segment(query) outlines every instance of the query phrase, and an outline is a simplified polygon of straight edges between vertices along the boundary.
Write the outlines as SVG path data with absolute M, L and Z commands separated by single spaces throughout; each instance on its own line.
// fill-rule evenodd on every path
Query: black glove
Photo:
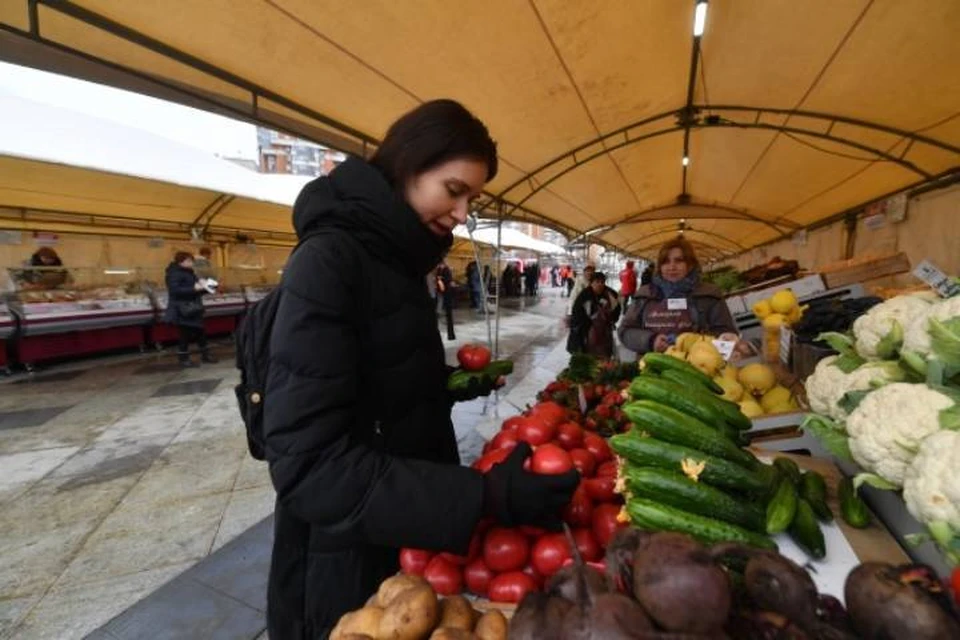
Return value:
M 522 525 L 534 526 L 558 532 L 562 527 L 561 511 L 570 503 L 573 494 L 579 484 L 580 476 L 575 469 L 561 475 L 540 475 L 524 471 L 523 463 L 533 453 L 530 444 L 521 441 L 504 461 L 493 466 L 484 476 L 484 496 L 486 513 L 494 518 L 502 525 L 510 527 Z
M 454 390 L 448 390 L 448 395 L 452 402 L 460 402 L 469 401 L 482 396 L 489 396 L 491 392 L 503 386 L 495 377 L 487 375 L 480 375 L 478 376 L 472 376 L 465 387 Z

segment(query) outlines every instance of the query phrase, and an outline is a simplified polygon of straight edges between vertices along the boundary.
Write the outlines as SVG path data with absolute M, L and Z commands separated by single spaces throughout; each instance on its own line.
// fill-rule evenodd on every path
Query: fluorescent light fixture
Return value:
M 131 273 L 129 270 L 117 269 L 106 269 L 102 272 L 107 275 L 127 275 Z
M 684 156 L 682 159 L 682 165 L 685 167 L 689 165 L 690 163 L 689 157 L 688 156 Z
M 704 32 L 707 10 L 708 5 L 706 1 L 702 1 L 697 4 L 695 10 L 695 17 L 693 33 L 694 37 L 700 37 Z

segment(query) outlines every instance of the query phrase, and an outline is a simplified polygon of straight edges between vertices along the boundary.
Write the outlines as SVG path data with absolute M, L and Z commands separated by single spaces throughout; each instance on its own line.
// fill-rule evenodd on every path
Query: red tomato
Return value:
M 583 478 L 590 478 L 594 476 L 596 468 L 596 461 L 592 453 L 584 449 L 578 448 L 570 451 L 569 454 L 572 460 L 574 466 L 580 473 Z
M 582 481 L 573 494 L 570 504 L 564 509 L 563 516 L 564 521 L 574 527 L 581 527 L 590 526 L 592 521 L 593 505 L 585 490 Z
M 960 606 L 960 566 L 953 569 L 951 576 L 951 585 L 953 592 L 954 599 L 957 605 Z
M 592 519 L 592 531 L 597 541 L 602 547 L 606 548 L 613 536 L 617 530 L 626 526 L 626 523 L 622 523 L 617 520 L 617 516 L 621 510 L 620 506 L 613 504 L 601 504 L 594 509 Z
M 465 583 L 468 590 L 476 595 L 486 597 L 487 595 L 490 582 L 495 575 L 486 565 L 480 556 L 466 565 L 463 570 Z
M 513 571 L 517 571 L 523 568 L 529 559 L 530 544 L 526 536 L 518 530 L 496 527 L 488 532 L 484 541 L 483 550 L 483 556 L 484 562 L 488 568 L 497 573 Z
M 525 416 L 518 415 L 509 418 L 503 422 L 501 429 L 503 431 L 510 431 L 516 433 L 519 426 L 525 419 Z
M 584 480 L 585 491 L 594 503 L 606 503 L 613 502 L 616 496 L 615 492 L 616 478 L 608 476 L 598 476 Z
M 548 578 L 561 568 L 564 562 L 572 556 L 565 534 L 549 533 L 536 540 L 531 552 L 531 564 L 538 573 Z
M 546 578 L 533 567 L 532 563 L 528 563 L 521 572 L 534 580 L 537 590 L 542 590 L 544 586 Z
M 532 457 L 532 461 L 531 468 L 534 473 L 542 475 L 557 475 L 565 473 L 571 470 L 574 465 L 571 455 L 559 446 L 554 444 L 545 444 L 538 447 Z
M 598 477 L 611 477 L 616 478 L 618 471 L 618 465 L 616 460 L 609 460 L 599 464 L 597 468 L 596 475 Z
M 556 427 L 545 422 L 537 416 L 530 416 L 525 418 L 523 422 L 519 424 L 517 435 L 519 440 L 523 440 L 534 446 L 542 445 L 549 442 L 553 439 L 556 432 Z
M 491 360 L 491 353 L 489 349 L 481 345 L 468 344 L 461 347 L 457 353 L 457 358 L 460 365 L 465 371 L 480 371 L 489 365 Z
M 471 539 L 467 555 L 462 556 L 449 553 L 440 553 L 438 555 L 453 564 L 460 566 L 466 565 L 480 555 L 482 548 L 482 533 L 475 531 Z
M 565 421 L 567 417 L 567 410 L 557 403 L 550 401 L 535 404 L 530 410 L 530 415 L 540 418 L 549 425 L 555 427 Z
M 401 550 L 399 559 L 401 568 L 404 573 L 412 575 L 422 576 L 426 567 L 434 554 L 429 551 L 405 548 Z
M 591 452 L 598 463 L 602 463 L 612 459 L 612 453 L 605 439 L 599 435 L 588 433 L 584 435 L 584 448 Z
M 517 444 L 519 440 L 516 432 L 506 431 L 499 431 L 490 442 L 491 448 L 493 450 L 503 449 L 512 450 Z
M 462 591 L 463 579 L 460 568 L 441 557 L 437 556 L 430 560 L 425 569 L 423 576 L 438 595 L 454 595 L 458 594 Z
M 484 455 L 473 463 L 472 467 L 484 474 L 488 472 L 494 465 L 504 461 L 508 457 L 511 452 L 511 449 L 496 449 Z
M 556 438 L 560 445 L 565 449 L 569 450 L 580 447 L 583 441 L 583 430 L 579 425 L 573 422 L 567 422 L 558 426 Z
M 534 579 L 520 571 L 514 571 L 495 576 L 490 583 L 488 591 L 489 598 L 492 602 L 519 603 L 526 594 L 538 588 Z
M 573 536 L 577 547 L 583 560 L 589 562 L 594 562 L 599 560 L 602 556 L 603 552 L 599 544 L 594 535 L 589 528 L 578 528 L 573 530 Z

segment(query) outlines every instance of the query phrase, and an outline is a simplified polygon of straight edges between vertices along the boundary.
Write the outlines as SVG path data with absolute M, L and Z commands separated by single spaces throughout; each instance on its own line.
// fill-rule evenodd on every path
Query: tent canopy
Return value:
M 6 60 L 108 83 L 259 122 L 354 153 L 368 154 L 396 116 L 430 98 L 453 97 L 477 112 L 498 140 L 502 167 L 482 205 L 504 217 L 536 221 L 614 245 L 629 254 L 650 255 L 683 224 L 685 233 L 708 258 L 735 254 L 884 195 L 918 184 L 960 166 L 959 3 L 954 0 L 805 0 L 710 0 L 704 36 L 693 37 L 695 0 L 645 0 L 599 3 L 552 0 L 468 2 L 371 0 L 364 2 L 293 0 L 175 2 L 164 0 L 1 0 L 0 5 L 0 55 Z

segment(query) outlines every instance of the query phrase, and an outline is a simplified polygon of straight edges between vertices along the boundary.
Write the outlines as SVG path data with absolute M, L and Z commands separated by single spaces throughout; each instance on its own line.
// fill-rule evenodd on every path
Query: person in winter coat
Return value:
M 469 262 L 466 269 L 466 277 L 468 284 L 470 295 L 472 308 L 478 311 L 482 309 L 483 299 L 481 277 L 481 272 L 476 260 Z
M 206 363 L 218 362 L 210 353 L 204 329 L 204 311 L 202 297 L 207 291 L 194 272 L 194 260 L 192 254 L 185 252 L 177 252 L 165 271 L 165 281 L 168 294 L 168 302 L 163 321 L 178 326 L 179 334 L 177 355 L 180 365 L 184 367 L 193 367 L 197 366 L 190 358 L 189 346 L 192 341 L 197 344 L 201 353 L 201 360 Z
M 619 298 L 616 292 L 606 285 L 606 275 L 600 271 L 592 274 L 590 285 L 582 291 L 574 301 L 567 348 L 570 353 L 584 353 L 609 359 L 613 354 L 613 331 L 621 312 Z
M 471 203 L 497 171 L 496 146 L 482 123 L 456 101 L 438 100 L 425 103 L 395 121 L 370 161 L 351 156 L 326 176 L 307 183 L 294 204 L 293 223 L 301 242 L 283 273 L 272 334 L 263 409 L 265 453 L 276 492 L 275 531 L 267 599 L 268 634 L 272 640 L 325 638 L 343 613 L 363 606 L 382 580 L 398 571 L 398 549 L 406 547 L 465 554 L 477 523 L 487 516 L 507 526 L 528 524 L 556 530 L 579 479 L 575 471 L 561 476 L 537 476 L 521 468 L 532 450 L 523 444 L 486 474 L 460 465 L 451 412 L 453 401 L 490 393 L 496 384 L 489 380 L 457 395 L 448 391 L 444 348 L 423 278 L 451 247 L 453 227 L 466 220 Z
M 637 288 L 637 273 L 634 267 L 634 261 L 627 261 L 625 267 L 620 273 L 620 290 L 619 294 L 625 305 L 629 300 L 636 292 Z
M 640 355 L 650 351 L 663 352 L 673 343 L 678 335 L 685 332 L 707 333 L 724 340 L 738 340 L 736 325 L 724 300 L 721 290 L 712 284 L 701 282 L 700 266 L 692 245 L 681 236 L 666 243 L 659 251 L 653 282 L 639 289 L 619 328 L 618 334 L 623 345 Z
M 436 276 L 437 284 L 437 292 L 441 299 L 442 305 L 446 318 L 447 338 L 452 341 L 456 339 L 454 328 L 453 309 L 454 300 L 453 279 L 452 272 L 446 262 L 442 261 L 438 267 Z
M 583 291 L 588 288 L 596 271 L 595 265 L 591 264 L 587 264 L 584 269 L 581 277 L 577 277 L 574 271 L 571 275 L 572 287 L 569 293 L 570 297 L 570 301 L 567 312 L 568 318 L 572 315 L 576 300 Z

